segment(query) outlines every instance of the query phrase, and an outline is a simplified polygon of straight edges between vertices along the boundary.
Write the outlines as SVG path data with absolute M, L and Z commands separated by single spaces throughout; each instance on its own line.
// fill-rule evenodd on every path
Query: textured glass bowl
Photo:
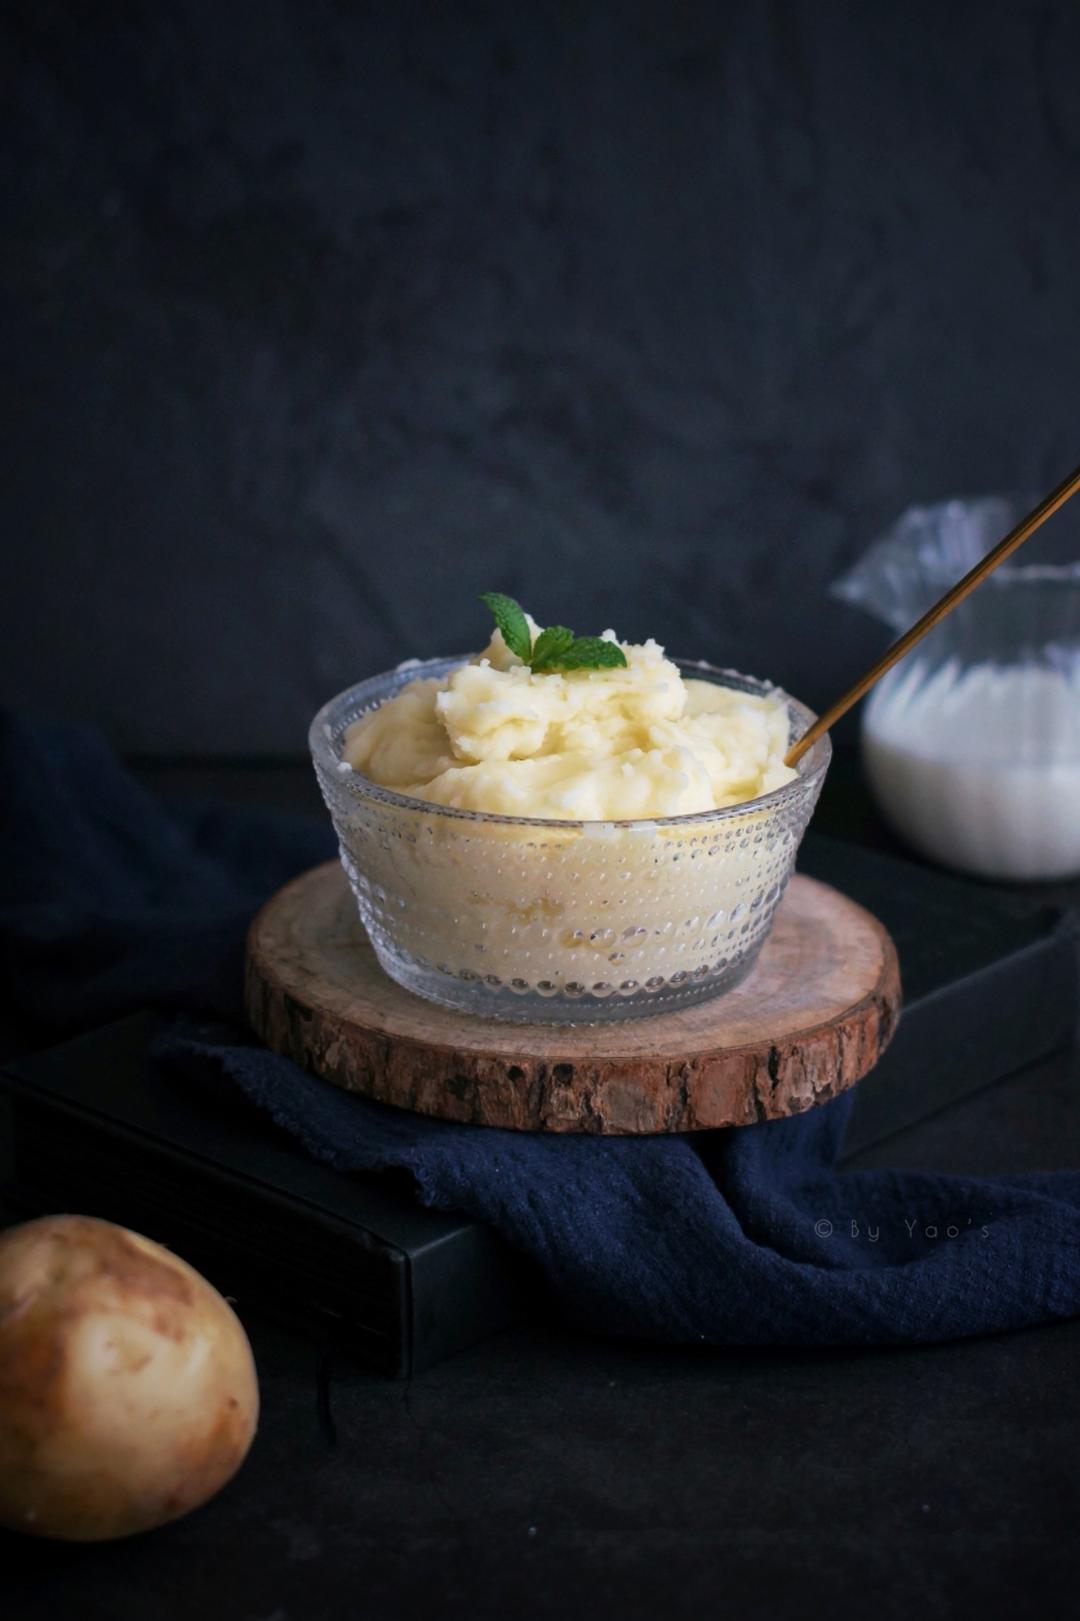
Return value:
M 726 809 L 653 820 L 586 822 L 514 817 L 443 808 L 376 786 L 340 759 L 347 726 L 419 677 L 442 677 L 464 660 L 452 658 L 410 664 L 350 688 L 322 708 L 311 725 L 310 742 L 316 773 L 339 840 L 341 859 L 381 966 L 401 986 L 437 1002 L 485 1017 L 542 1023 L 585 1023 L 654 1014 L 703 1000 L 733 986 L 748 972 L 762 947 L 818 796 L 832 751 L 826 736 L 802 757 L 796 779 L 767 795 Z M 806 708 L 765 683 L 699 663 L 676 661 L 685 677 L 784 700 L 793 741 L 814 718 Z

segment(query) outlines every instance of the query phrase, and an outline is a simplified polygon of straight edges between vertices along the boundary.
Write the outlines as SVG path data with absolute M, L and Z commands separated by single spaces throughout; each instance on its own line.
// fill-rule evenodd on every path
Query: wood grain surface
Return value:
M 825 884 L 797 875 L 791 882 L 755 969 L 739 986 L 710 1001 L 650 1018 L 569 1026 L 499 1023 L 438 1006 L 401 988 L 380 969 L 339 864 L 330 862 L 299 877 L 270 900 L 250 927 L 247 961 L 247 1006 L 252 1026 L 269 1047 L 348 1090 L 427 1115 L 511 1129 L 626 1134 L 688 1131 L 743 1124 L 798 1113 L 850 1087 L 873 1067 L 895 1028 L 901 1001 L 897 956 L 888 932 L 871 914 Z

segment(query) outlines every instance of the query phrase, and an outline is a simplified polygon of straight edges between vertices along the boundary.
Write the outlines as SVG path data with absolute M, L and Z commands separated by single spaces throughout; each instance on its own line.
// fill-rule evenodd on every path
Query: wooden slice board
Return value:
M 790 883 L 761 956 L 743 984 L 708 1002 L 648 1018 L 579 1026 L 499 1023 L 446 1009 L 400 988 L 379 967 L 340 866 L 335 861 L 311 870 L 276 894 L 253 921 L 247 946 L 247 1008 L 255 1032 L 273 1049 L 348 1090 L 427 1115 L 511 1129 L 622 1134 L 688 1131 L 747 1123 L 798 1113 L 852 1085 L 873 1067 L 895 1028 L 901 1001 L 896 951 L 885 928 L 869 913 L 827 885 L 798 875 Z

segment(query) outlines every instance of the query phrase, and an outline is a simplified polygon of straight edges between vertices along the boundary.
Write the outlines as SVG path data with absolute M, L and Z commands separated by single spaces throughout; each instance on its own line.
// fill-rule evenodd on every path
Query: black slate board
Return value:
M 342 1176 L 315 1162 L 240 1099 L 189 1089 L 145 1066 L 145 1051 L 156 1021 L 148 1013 L 11 1064 L 0 1075 L 0 1106 L 6 1106 L 7 1160 L 0 1173 L 0 1192 L 25 1211 L 76 1209 L 124 1222 L 178 1249 L 230 1295 L 274 1309 L 349 1348 L 381 1371 L 406 1376 L 509 1322 L 538 1290 L 524 1263 L 481 1225 L 419 1208 L 406 1182 Z M 799 868 L 850 893 L 882 918 L 898 943 L 906 1004 L 898 1032 L 879 1067 L 858 1086 L 845 1150 L 850 1156 L 1071 1040 L 1077 1017 L 1076 925 L 1068 915 L 1028 906 L 922 867 L 821 836 L 807 839 Z

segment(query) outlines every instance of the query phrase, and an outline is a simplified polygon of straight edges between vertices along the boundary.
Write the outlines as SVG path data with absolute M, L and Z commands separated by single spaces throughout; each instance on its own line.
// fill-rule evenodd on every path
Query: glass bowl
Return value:
M 337 834 L 343 864 L 379 962 L 395 982 L 424 997 L 479 1016 L 520 1022 L 587 1023 L 651 1015 L 695 1003 L 729 989 L 747 975 L 764 943 L 822 784 L 832 751 L 826 736 L 802 757 L 795 780 L 757 799 L 720 810 L 650 820 L 566 821 L 487 814 L 433 805 L 375 785 L 340 759 L 344 733 L 354 721 L 418 678 L 440 678 L 465 661 L 459 657 L 410 663 L 348 689 L 323 706 L 311 724 L 310 745 L 317 776 Z M 770 684 L 702 663 L 676 660 L 683 676 L 786 702 L 792 742 L 814 719 L 810 711 Z

